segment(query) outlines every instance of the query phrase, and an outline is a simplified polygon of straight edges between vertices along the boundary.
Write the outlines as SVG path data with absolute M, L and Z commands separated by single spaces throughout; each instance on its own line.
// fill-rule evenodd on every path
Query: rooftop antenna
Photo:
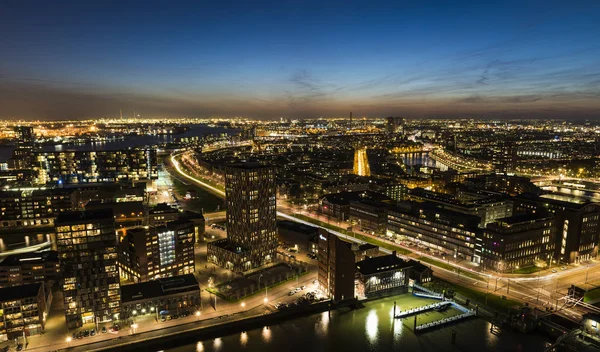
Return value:
M 120 119 L 123 119 L 122 109 L 120 109 Z
M 136 114 L 134 109 L 133 112 L 133 118 L 136 118 Z
M 350 124 L 350 130 L 352 127 L 352 112 L 350 112 L 350 122 L 349 120 Z

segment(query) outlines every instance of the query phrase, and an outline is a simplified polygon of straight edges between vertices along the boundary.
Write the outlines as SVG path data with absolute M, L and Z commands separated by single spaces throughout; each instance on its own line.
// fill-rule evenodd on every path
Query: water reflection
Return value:
M 399 341 L 402 334 L 402 330 L 403 326 L 402 321 L 395 318 L 396 313 L 393 306 L 392 306 L 390 310 L 390 318 L 392 329 L 394 343 Z M 396 311 L 400 310 L 398 309 L 400 308 L 396 307 Z
M 245 331 L 240 334 L 240 345 L 242 346 L 246 346 L 248 338 L 247 334 Z
M 215 338 L 214 341 L 213 346 L 215 351 L 219 351 L 221 347 L 222 343 L 222 342 L 221 338 Z
M 377 315 L 377 311 L 375 309 L 371 309 L 368 314 L 366 321 L 366 333 L 367 337 L 371 344 L 373 344 L 378 340 L 379 320 Z
M 204 350 L 203 344 L 201 341 L 197 343 L 196 348 L 196 352 L 203 352 Z
M 262 331 L 262 337 L 265 342 L 270 342 L 271 338 L 271 331 L 269 327 L 265 326 Z
M 315 327 L 315 331 L 318 335 L 323 337 L 327 335 L 329 324 L 329 312 L 324 312 L 322 313 L 321 314 L 321 319 L 316 322 Z

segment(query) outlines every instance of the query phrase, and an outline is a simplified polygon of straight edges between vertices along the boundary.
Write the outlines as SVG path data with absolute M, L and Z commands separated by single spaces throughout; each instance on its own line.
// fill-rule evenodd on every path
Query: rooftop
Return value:
M 313 235 L 317 233 L 318 233 L 318 228 L 316 227 L 288 220 L 280 220 L 276 222 L 278 227 L 301 233 L 305 235 Z
M 114 220 L 113 210 L 109 208 L 105 208 L 103 209 L 99 209 L 80 211 L 73 211 L 61 212 L 55 220 L 55 225 L 59 225 L 63 223 L 82 223 L 90 221 L 107 220 Z
M 122 302 L 125 303 L 134 301 L 151 299 L 178 293 L 199 291 L 199 283 L 193 274 L 187 274 L 140 283 L 121 286 L 121 292 Z
M 44 284 L 40 283 L 35 283 L 31 284 L 2 288 L 0 288 L 0 301 L 4 302 L 37 296 L 40 290 L 40 287 Z
M 544 220 L 551 219 L 553 217 L 543 214 L 537 214 L 530 213 L 526 214 L 520 214 L 509 217 L 501 218 L 494 221 L 498 223 L 503 223 L 509 225 L 514 225 L 522 223 L 529 223 L 544 219 Z
M 21 265 L 24 263 L 40 263 L 48 261 L 54 262 L 58 262 L 58 255 L 56 251 L 45 251 L 41 252 L 33 252 L 16 254 L 5 256 L 4 260 L 0 261 L 0 266 L 16 266 Z
M 364 275 L 369 275 L 387 271 L 411 266 L 409 264 L 400 258 L 394 253 L 384 256 L 372 257 L 356 263 L 357 271 Z

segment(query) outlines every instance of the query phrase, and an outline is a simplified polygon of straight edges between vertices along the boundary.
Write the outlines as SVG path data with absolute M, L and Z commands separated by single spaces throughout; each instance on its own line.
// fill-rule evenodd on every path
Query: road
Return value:
M 560 308 L 564 302 L 563 297 L 567 295 L 568 288 L 573 284 L 589 289 L 600 286 L 600 268 L 596 262 L 570 268 L 566 270 L 559 270 L 555 273 L 547 270 L 536 275 L 517 276 L 508 274 L 486 273 L 481 273 L 468 266 L 458 263 L 448 262 L 447 264 L 457 267 L 454 271 L 434 265 L 436 276 L 448 281 L 454 283 L 494 295 L 508 297 L 542 309 L 547 307 Z M 304 211 L 284 202 L 280 202 L 277 213 L 278 217 L 306 224 L 311 226 L 322 227 L 311 222 L 297 218 L 294 214 Z M 170 160 L 175 170 L 183 177 L 224 197 L 225 193 L 221 190 L 183 171 L 176 159 L 180 154 L 173 154 Z M 582 307 L 564 308 L 559 312 L 568 318 L 579 320 L 583 314 L 590 310 Z M 326 229 L 332 233 L 349 241 L 363 243 L 362 241 L 334 230 Z M 365 233 L 360 234 L 401 247 L 396 243 Z M 441 261 L 441 259 L 426 253 L 417 253 L 421 256 L 425 256 Z M 322 221 L 319 216 L 308 213 L 306 215 Z M 460 275 L 460 270 L 469 271 L 469 276 Z M 390 253 L 389 249 L 380 249 L 385 253 Z M 473 275 L 479 279 L 472 278 Z

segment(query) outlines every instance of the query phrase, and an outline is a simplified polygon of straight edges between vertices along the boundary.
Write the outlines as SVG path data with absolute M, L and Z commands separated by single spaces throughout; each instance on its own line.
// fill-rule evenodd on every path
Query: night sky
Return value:
M 52 119 L 118 116 L 120 107 L 128 117 L 133 109 L 145 117 L 223 117 L 242 116 L 255 118 L 345 116 L 352 110 L 355 116 L 458 117 L 521 118 L 600 118 L 600 1 L 480 1 L 339 1 L 267 1 L 121 2 L 4 1 L 0 3 L 0 118 Z

